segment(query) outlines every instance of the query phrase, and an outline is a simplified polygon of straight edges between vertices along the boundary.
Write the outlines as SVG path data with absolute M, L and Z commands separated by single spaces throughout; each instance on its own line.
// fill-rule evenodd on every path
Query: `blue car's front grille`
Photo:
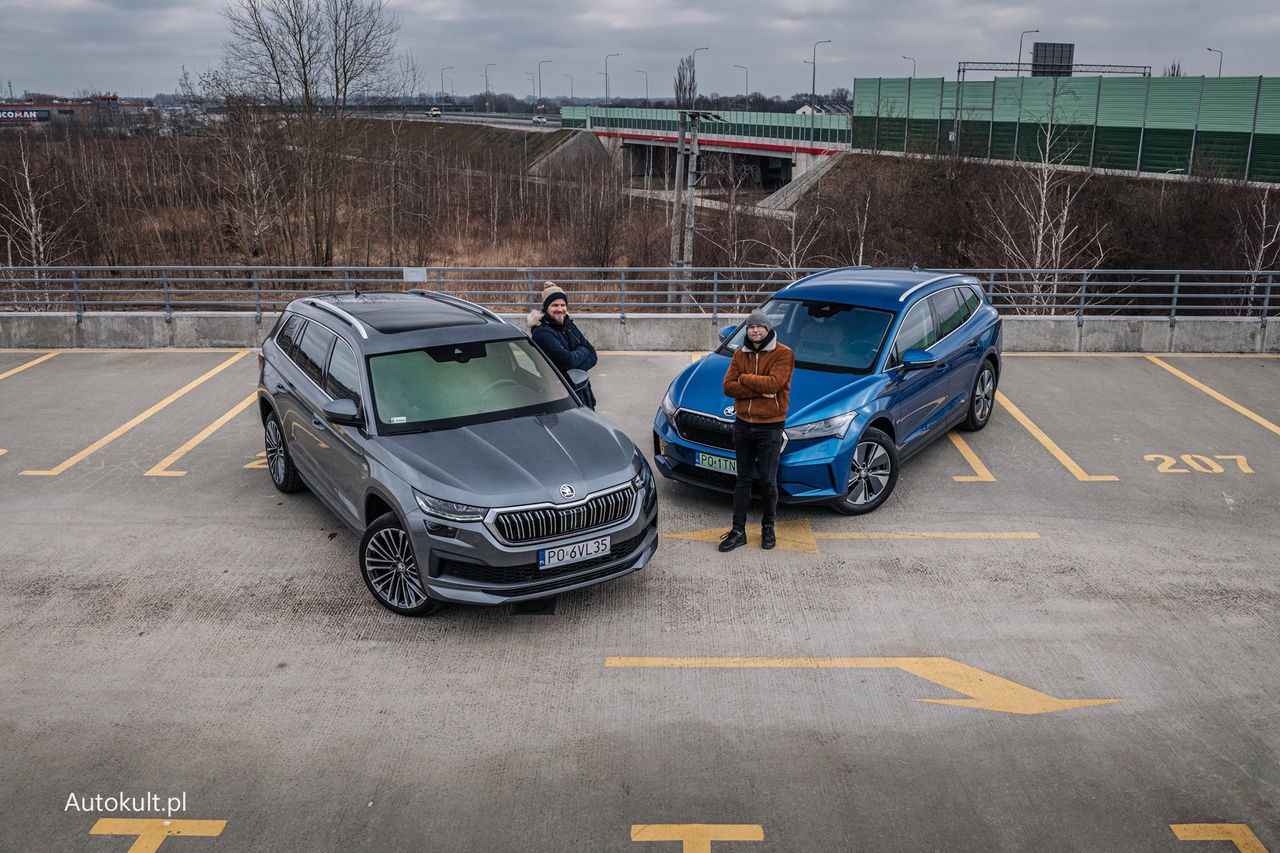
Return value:
M 682 410 L 676 414 L 675 425 L 678 433 L 685 441 L 731 451 L 734 449 L 732 432 L 733 428 L 732 424 L 703 414 Z

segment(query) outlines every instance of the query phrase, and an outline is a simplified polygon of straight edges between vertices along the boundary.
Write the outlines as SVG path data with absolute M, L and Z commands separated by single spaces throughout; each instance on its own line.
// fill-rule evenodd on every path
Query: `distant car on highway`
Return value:
M 439 107 L 432 107 L 429 113 L 430 117 L 441 117 L 442 113 Z
M 296 492 L 305 487 L 360 536 L 359 563 L 364 582 L 381 605 L 403 615 L 429 614 L 450 602 L 493 605 L 543 598 L 602 583 L 642 569 L 658 546 L 656 486 L 648 462 L 623 431 L 582 403 L 575 391 L 587 382 L 581 370 L 563 377 L 524 333 L 482 307 L 440 294 L 414 290 L 408 293 L 344 294 L 300 299 L 289 304 L 261 349 L 258 395 L 270 478 L 280 492 Z
M 778 475 L 780 500 L 793 503 L 827 503 L 844 514 L 865 514 L 883 505 L 895 487 L 901 462 L 957 426 L 969 430 L 982 430 L 991 416 L 1002 361 L 1002 322 L 974 277 L 925 271 L 858 267 L 818 272 L 781 289 L 761 307 L 773 322 L 780 341 L 794 349 L 796 360 Z M 655 416 L 653 441 L 656 466 L 666 478 L 732 493 L 737 473 L 731 434 L 735 416 L 734 400 L 724 394 L 722 384 L 730 359 L 745 337 L 745 324 L 721 329 L 722 346 L 675 377 Z
M 531 119 L 531 123 L 542 124 L 547 124 L 547 118 L 543 115 L 534 115 Z

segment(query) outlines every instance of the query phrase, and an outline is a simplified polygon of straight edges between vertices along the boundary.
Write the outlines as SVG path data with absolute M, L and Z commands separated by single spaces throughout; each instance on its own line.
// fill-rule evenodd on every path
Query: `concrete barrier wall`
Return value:
M 1012 352 L 1205 352 L 1280 353 L 1280 320 L 1265 327 L 1257 319 L 1217 318 L 1180 319 L 1172 326 L 1167 319 L 1102 317 L 1085 319 L 1081 326 L 1074 317 L 1004 317 L 1005 349 Z M 175 313 L 168 322 L 160 312 L 86 313 L 79 323 L 71 313 L 34 313 L 0 312 L 0 348 L 72 348 L 241 347 L 258 345 L 272 327 L 277 315 L 265 314 L 259 324 L 252 313 L 198 312 Z M 744 315 L 720 315 L 714 324 L 710 315 L 673 317 L 666 315 L 629 314 L 623 324 L 616 315 L 574 315 L 575 320 L 599 350 L 703 351 L 717 346 L 719 326 L 739 322 Z M 505 318 L 522 329 L 526 328 L 524 315 L 509 315 Z

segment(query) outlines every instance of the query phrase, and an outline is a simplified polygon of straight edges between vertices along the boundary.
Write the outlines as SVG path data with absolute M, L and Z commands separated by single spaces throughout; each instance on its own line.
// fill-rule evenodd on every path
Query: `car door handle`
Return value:
M 312 421 L 313 426 L 320 429 L 327 429 L 325 422 L 321 418 L 313 416 Z
M 970 353 L 978 351 L 980 347 L 978 339 L 974 339 L 969 342 L 967 347 L 966 352 Z

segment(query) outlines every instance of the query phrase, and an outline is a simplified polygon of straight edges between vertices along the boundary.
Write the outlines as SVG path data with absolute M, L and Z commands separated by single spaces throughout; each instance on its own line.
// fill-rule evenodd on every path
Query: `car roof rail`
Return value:
M 368 335 L 362 323 L 352 315 L 344 310 L 336 306 L 318 299 L 305 299 L 303 302 L 316 308 L 327 312 L 343 320 L 353 327 L 358 334 L 364 339 L 368 340 Z
M 408 293 L 453 305 L 473 313 L 477 313 L 505 324 L 505 320 L 489 309 L 485 307 L 451 295 L 418 289 L 410 289 Z
M 928 279 L 917 284 L 904 291 L 899 297 L 899 302 L 904 302 L 910 295 L 919 290 L 940 281 L 952 278 L 961 278 L 965 277 L 965 273 L 946 273 Z

